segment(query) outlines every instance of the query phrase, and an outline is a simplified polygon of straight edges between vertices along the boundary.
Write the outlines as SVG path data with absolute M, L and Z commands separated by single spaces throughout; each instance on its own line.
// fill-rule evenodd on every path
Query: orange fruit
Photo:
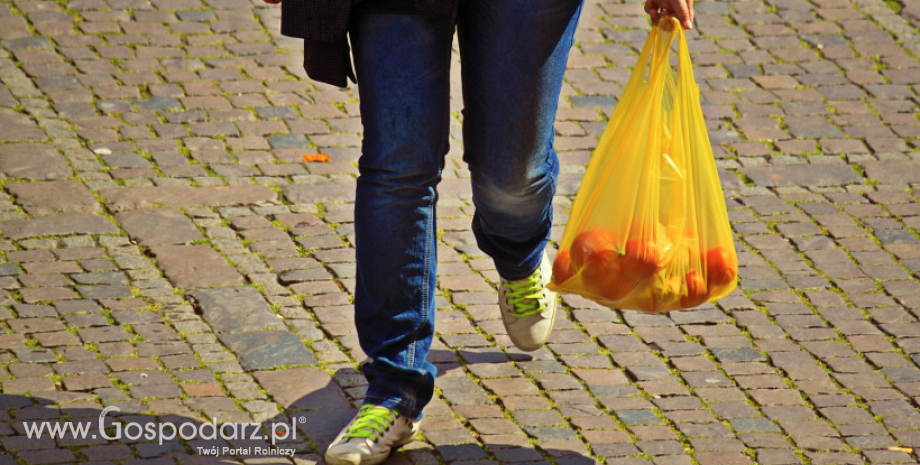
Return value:
M 570 251 L 568 250 L 565 250 L 558 252 L 553 264 L 552 282 L 559 284 L 563 283 L 572 277 L 575 273 L 572 265 Z
M 597 228 L 581 232 L 574 240 L 571 247 L 571 260 L 576 271 L 583 267 L 591 255 L 598 252 L 606 250 L 613 250 L 616 248 L 617 238 L 611 231 L 601 228 Z
M 655 241 L 648 239 L 631 239 L 626 242 L 625 249 L 625 254 L 622 271 L 631 279 L 638 280 L 647 278 L 654 274 L 660 268 L 661 260 L 661 252 Z
M 734 282 L 737 276 L 737 270 L 738 266 L 737 261 L 733 253 L 724 247 L 715 247 L 707 251 L 705 259 L 706 271 L 706 279 L 709 285 L 718 287 L 725 286 Z
M 622 258 L 615 250 L 603 250 L 590 255 L 582 271 L 582 278 L 591 292 L 601 297 L 614 301 L 622 299 L 629 290 L 628 286 L 625 286 L 621 278 Z
M 680 305 L 684 308 L 691 308 L 701 305 L 707 301 L 708 297 L 708 291 L 707 284 L 702 274 L 694 270 L 689 273 L 685 276 L 686 292 L 680 299 Z

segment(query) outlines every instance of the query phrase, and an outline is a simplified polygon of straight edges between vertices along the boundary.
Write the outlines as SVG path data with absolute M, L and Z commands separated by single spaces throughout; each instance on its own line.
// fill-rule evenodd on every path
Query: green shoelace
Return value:
M 523 280 L 505 283 L 506 294 L 508 301 L 512 308 L 508 313 L 515 318 L 521 318 L 537 314 L 545 310 L 546 305 L 540 305 L 540 299 L 544 298 L 541 276 L 541 271 L 539 267 L 528 277 Z
M 359 411 L 355 420 L 344 437 L 349 438 L 367 438 L 374 442 L 391 426 L 395 423 L 397 413 L 393 410 L 373 405 L 363 405 Z

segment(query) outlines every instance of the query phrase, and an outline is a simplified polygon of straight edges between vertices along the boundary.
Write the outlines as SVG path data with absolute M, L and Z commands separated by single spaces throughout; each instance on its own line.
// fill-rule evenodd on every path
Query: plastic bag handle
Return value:
M 683 82 L 692 85 L 689 89 L 695 89 L 697 85 L 694 74 L 692 71 L 692 65 L 685 33 L 682 27 L 678 24 L 679 34 L 680 38 L 679 42 L 678 51 L 679 79 Z M 679 20 L 674 19 L 675 23 Z
M 686 59 L 689 63 L 689 55 L 683 30 L 677 19 L 671 16 L 664 16 L 659 19 L 658 24 L 653 25 L 650 33 L 641 51 L 632 75 L 624 90 L 636 87 L 641 84 L 635 81 L 651 82 L 651 75 L 647 80 L 645 76 L 651 62 L 653 71 L 661 66 L 657 65 L 661 59 L 667 60 L 670 55 L 670 48 L 674 40 L 679 37 L 680 49 L 679 53 L 683 59 L 686 51 Z M 661 47 L 660 41 L 662 37 L 661 29 L 669 32 L 676 28 L 679 34 L 672 34 L 666 47 Z M 654 53 L 658 48 L 662 49 L 664 53 Z
M 671 16 L 664 16 L 659 19 L 658 24 L 654 25 L 642 49 L 632 74 L 623 92 L 628 93 L 643 93 L 643 87 L 649 83 L 656 83 L 664 78 L 662 74 L 665 67 L 669 67 L 668 60 L 670 56 L 670 49 L 674 40 L 679 40 L 680 63 L 683 68 L 685 62 L 687 69 L 691 69 L 689 53 L 684 32 L 678 20 Z M 598 189 L 589 196 L 584 211 L 592 211 L 600 199 L 601 190 Z M 663 26 L 668 32 L 674 28 L 678 29 L 678 34 L 671 34 L 669 42 L 665 46 L 661 47 L 662 34 L 660 30 Z M 605 184 L 613 172 L 607 171 L 602 174 L 598 184 Z M 575 230 L 583 230 L 589 217 L 584 216 Z M 644 77 L 651 63 L 652 69 L 652 76 Z M 653 53 L 659 46 L 663 49 L 657 53 Z
M 659 32 L 656 24 L 652 29 L 644 44 L 630 78 L 627 82 L 624 93 L 639 86 L 645 82 L 645 78 L 648 67 L 653 46 L 657 39 Z

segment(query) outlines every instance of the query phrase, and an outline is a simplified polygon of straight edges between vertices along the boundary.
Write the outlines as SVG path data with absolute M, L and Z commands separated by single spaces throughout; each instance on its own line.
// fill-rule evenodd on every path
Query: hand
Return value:
M 657 24 L 658 19 L 662 16 L 667 15 L 673 16 L 679 20 L 683 28 L 688 30 L 692 29 L 693 13 L 693 0 L 646 0 L 645 6 L 645 10 L 650 16 L 653 24 Z

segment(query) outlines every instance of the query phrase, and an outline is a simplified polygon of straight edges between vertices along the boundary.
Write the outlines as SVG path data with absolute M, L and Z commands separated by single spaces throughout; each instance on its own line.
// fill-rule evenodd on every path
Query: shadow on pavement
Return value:
M 120 389 L 110 388 L 95 395 L 106 400 L 104 409 L 90 392 L 35 391 L 30 395 L 0 394 L 0 445 L 7 454 L 0 456 L 0 465 L 23 463 L 75 463 L 100 462 L 139 465 L 144 464 L 291 463 L 291 456 L 298 458 L 297 463 L 323 463 L 321 457 L 327 446 L 355 413 L 346 391 L 355 398 L 363 395 L 363 376 L 353 369 L 340 369 L 332 377 L 317 368 L 303 367 L 283 370 L 254 372 L 253 377 L 270 393 L 272 401 L 285 407 L 282 413 L 267 401 L 235 400 L 225 396 L 196 397 L 146 400 L 146 405 L 125 395 Z M 432 463 L 488 459 L 488 454 L 481 444 L 443 444 L 432 447 L 424 442 L 416 442 L 393 454 L 386 464 Z M 514 444 L 503 445 L 500 440 L 488 443 L 488 451 L 502 463 L 504 458 L 517 463 L 523 461 L 539 463 L 549 455 L 559 464 L 571 465 L 594 464 L 594 459 L 568 451 L 537 450 Z M 454 354 L 449 351 L 432 351 L 432 357 L 445 362 Z M 436 425 L 439 412 L 426 410 L 426 418 Z M 489 363 L 506 363 L 508 358 L 495 356 Z M 141 372 L 137 373 L 137 382 L 151 378 Z M 249 412 L 260 423 L 249 423 Z M 30 381 L 20 377 L 17 381 L 20 386 Z M 515 360 L 527 360 L 529 356 L 517 356 Z

